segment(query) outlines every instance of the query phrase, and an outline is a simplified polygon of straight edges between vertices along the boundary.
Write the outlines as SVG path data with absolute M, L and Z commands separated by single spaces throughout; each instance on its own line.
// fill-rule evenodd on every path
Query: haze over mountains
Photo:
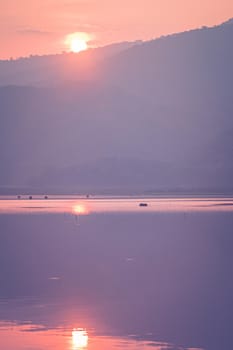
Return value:
M 78 54 L 65 54 L 7 61 L 0 61 L 0 158 L 1 164 L 0 187 L 24 187 L 31 186 L 43 189 L 60 188 L 77 192 L 88 189 L 98 192 L 107 189 L 127 191 L 138 189 L 145 191 L 173 190 L 198 191 L 226 191 L 233 190 L 233 87 L 233 20 L 212 28 L 204 28 L 157 39 L 149 42 L 124 43 L 91 50 Z

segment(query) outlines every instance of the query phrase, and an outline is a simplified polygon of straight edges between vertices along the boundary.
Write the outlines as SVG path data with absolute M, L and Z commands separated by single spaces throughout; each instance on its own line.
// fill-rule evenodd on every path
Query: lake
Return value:
M 37 195 L 30 200 L 26 196 L 19 199 L 12 197 L 0 197 L 0 350 L 120 350 L 233 350 L 233 216 L 233 198 L 215 197 L 175 198 L 161 197 L 155 198 L 109 197 L 53 196 L 46 199 Z

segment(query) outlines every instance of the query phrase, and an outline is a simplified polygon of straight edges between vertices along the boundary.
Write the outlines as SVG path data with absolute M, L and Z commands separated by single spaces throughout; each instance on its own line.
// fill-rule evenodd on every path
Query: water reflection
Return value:
M 211 350 L 224 350 L 233 349 L 232 323 L 233 296 L 233 283 L 232 279 L 233 257 L 232 253 L 233 239 L 232 231 L 233 217 L 228 205 L 218 206 L 224 210 L 217 210 L 214 204 L 221 201 L 214 199 L 203 200 L 199 199 L 164 201 L 151 200 L 147 208 L 139 208 L 137 200 L 118 200 L 83 202 L 88 208 L 94 206 L 101 208 L 97 216 L 92 210 L 88 216 L 81 216 L 82 225 L 78 228 L 64 220 L 64 215 L 33 215 L 33 210 L 20 215 L 0 215 L 0 350 L 76 350 L 82 346 L 87 350 L 182 350 L 198 349 Z M 77 200 L 71 199 L 66 201 L 56 200 L 57 205 L 62 211 L 65 205 L 71 211 Z M 100 214 L 107 205 L 111 210 L 106 216 Z M 195 207 L 185 216 L 181 209 Z M 32 199 L 32 206 L 40 207 L 39 201 Z M 166 210 L 170 204 L 172 208 L 179 207 L 178 211 Z M 136 208 L 136 212 L 126 211 L 122 208 Z M 56 206 L 49 198 L 47 206 Z M 204 207 L 215 208 L 205 212 Z M 119 206 L 123 211 L 114 212 Z M 196 211 L 197 202 L 201 209 Z M 225 201 L 230 204 L 231 199 Z
M 62 198 L 55 196 L 49 199 L 37 198 L 31 200 L 25 199 L 17 200 L 13 197 L 8 196 L 7 200 L 5 197 L 0 197 L 0 214 L 14 214 L 37 213 L 41 214 L 45 213 L 64 214 L 69 214 L 81 216 L 93 213 L 136 213 L 140 214 L 145 213 L 190 212 L 233 212 L 233 199 L 229 197 L 227 198 L 222 197 L 178 198 L 122 198 L 116 197 L 90 198 L 80 199 L 73 196 Z M 142 202 L 146 204 L 146 206 L 141 206 Z
M 72 350 L 78 350 L 87 348 L 88 344 L 88 334 L 86 330 L 82 329 L 78 328 L 80 329 L 73 329 L 72 334 Z
M 82 204 L 75 204 L 72 209 L 74 214 L 79 215 L 88 215 L 89 211 L 87 205 L 85 205 L 81 203 Z
M 69 329 L 45 329 L 41 326 L 30 324 L 22 325 L 18 325 L 14 323 L 6 323 L 0 322 L 1 349 L 8 350 L 54 350 L 82 350 L 86 349 L 91 350 L 117 350 L 121 349 L 134 350 L 152 350 L 150 349 L 159 350 L 204 350 L 199 348 L 189 348 L 177 347 L 172 344 L 152 341 L 145 341 L 137 339 L 133 336 L 123 338 L 119 337 L 97 335 L 93 334 L 88 343 L 88 335 L 86 331 L 82 329 L 73 330 L 71 334 Z

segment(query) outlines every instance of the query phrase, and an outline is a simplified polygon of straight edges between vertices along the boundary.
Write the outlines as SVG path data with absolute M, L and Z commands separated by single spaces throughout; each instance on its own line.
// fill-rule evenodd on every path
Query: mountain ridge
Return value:
M 47 188 L 48 184 L 75 189 L 90 188 L 140 188 L 160 190 L 175 188 L 185 188 L 189 190 L 204 188 L 218 190 L 232 187 L 233 165 L 233 142 L 231 136 L 233 132 L 233 93 L 231 88 L 233 84 L 233 50 L 232 46 L 233 26 L 220 25 L 213 28 L 206 28 L 187 32 L 132 46 L 96 60 L 94 65 L 82 61 L 82 75 L 75 76 L 72 64 L 68 67 L 70 75 L 57 76 L 47 74 L 47 68 L 42 72 L 50 84 L 34 84 L 23 86 L 0 86 L 0 161 L 3 166 L 0 175 L 0 186 L 31 186 Z M 84 75 L 89 68 L 93 68 L 89 76 Z

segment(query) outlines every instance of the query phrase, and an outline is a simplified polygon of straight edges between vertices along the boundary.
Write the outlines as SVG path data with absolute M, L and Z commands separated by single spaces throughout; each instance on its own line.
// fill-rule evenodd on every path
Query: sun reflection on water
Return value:
M 74 214 L 82 215 L 86 215 L 88 214 L 88 210 L 86 206 L 85 205 L 80 203 L 81 204 L 76 204 L 73 206 L 73 210 Z
M 78 350 L 87 348 L 88 344 L 88 335 L 87 331 L 81 328 L 77 328 L 79 329 L 73 329 L 72 334 L 72 350 Z

